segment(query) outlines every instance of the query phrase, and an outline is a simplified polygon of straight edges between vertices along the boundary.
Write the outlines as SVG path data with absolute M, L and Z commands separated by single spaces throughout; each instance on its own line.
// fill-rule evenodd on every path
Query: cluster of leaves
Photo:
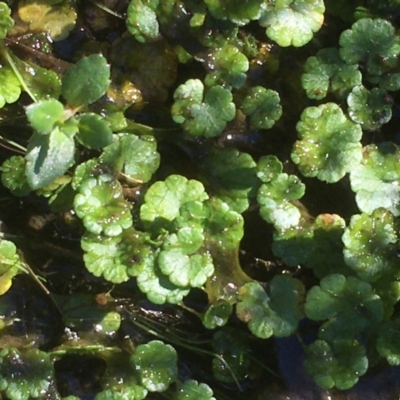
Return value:
M 317 341 L 305 347 L 305 368 L 324 389 L 353 387 L 372 363 L 384 357 L 390 365 L 400 365 L 400 350 L 396 335 L 399 323 L 397 305 L 400 298 L 398 263 L 400 184 L 400 151 L 390 127 L 400 88 L 400 39 L 397 26 L 388 19 L 395 3 L 387 1 L 379 7 L 371 0 L 364 1 L 369 16 L 339 19 L 344 27 L 336 41 L 310 55 L 310 51 L 326 41 L 322 31 L 298 60 L 305 59 L 302 69 L 281 47 L 301 47 L 310 42 L 323 25 L 325 6 L 322 0 L 296 0 L 279 2 L 206 0 L 202 2 L 131 0 L 126 11 L 126 31 L 116 42 L 85 47 L 63 74 L 16 56 L 5 44 L 21 29 L 46 32 L 54 42 L 68 37 L 77 17 L 78 5 L 68 0 L 44 2 L 25 0 L 17 3 L 13 16 L 5 2 L 0 4 L 0 109 L 12 103 L 22 106 L 30 135 L 24 154 L 9 157 L 2 162 L 2 184 L 15 197 L 43 197 L 54 215 L 72 211 L 80 223 L 79 237 L 86 271 L 99 280 L 120 289 L 125 282 L 132 298 L 143 295 L 153 304 L 182 304 L 193 289 L 204 291 L 209 301 L 198 315 L 206 328 L 215 331 L 213 373 L 225 383 L 247 376 L 250 363 L 244 337 L 234 338 L 229 332 L 233 311 L 257 338 L 288 337 L 297 332 L 301 319 L 317 321 Z M 128 375 L 105 383 L 95 399 L 144 399 L 150 392 L 166 392 L 173 399 L 214 399 L 210 387 L 194 380 L 178 381 L 177 352 L 159 340 L 140 344 L 129 354 Z M 42 398 L 44 393 L 57 399 L 53 361 L 72 351 L 62 346 L 47 353 L 37 349 L 21 350 L 10 346 L 0 352 L 0 389 L 9 399 Z M 245 234 L 243 214 L 255 212 L 273 231 L 272 239 L 259 238 L 288 269 L 287 274 L 277 273 L 266 283 L 258 282 L 242 270 L 239 259 L 240 242 Z M 93 299 L 93 293 L 66 295 L 49 294 L 61 314 L 65 326 L 74 331 L 93 330 L 111 336 L 121 328 L 122 313 L 100 307 Z M 341 183 L 354 198 L 359 211 L 341 216 L 331 212 L 315 213 L 324 206 L 314 204 L 307 213 L 302 202 L 308 189 L 299 175 L 312 185 Z M 12 241 L 0 241 L 0 296 L 8 291 L 16 274 L 26 269 Z M 95 353 L 107 363 L 107 377 L 112 375 L 114 348 L 74 346 L 72 352 Z M 179 167 L 178 155 L 185 154 L 192 168 Z M 147 103 L 157 109 L 144 126 Z M 179 63 L 186 64 L 184 80 L 176 76 Z M 271 148 L 278 135 L 284 137 L 282 148 Z M 254 21 L 267 30 L 261 39 Z M 25 92 L 32 99 L 29 105 L 20 93 Z M 6 140 L 22 149 L 12 136 Z M 102 6 L 113 18 L 120 16 Z M 162 114 L 162 129 L 155 121 Z M 253 134 L 257 137 L 256 146 L 251 147 Z M 289 75 L 287 82 L 277 72 Z M 293 144 L 292 129 L 298 133 Z M 175 393 L 169 386 L 176 382 Z

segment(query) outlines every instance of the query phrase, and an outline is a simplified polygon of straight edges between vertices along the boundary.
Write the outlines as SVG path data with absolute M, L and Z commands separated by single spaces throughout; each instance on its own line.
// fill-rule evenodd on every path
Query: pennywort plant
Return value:
M 22 208 L 38 200 L 52 222 L 52 239 L 72 237 L 79 242 L 77 269 L 64 286 L 58 281 L 61 267 L 30 268 L 24 242 L 39 241 L 12 225 L 0 241 L 0 301 L 0 330 L 11 329 L 20 317 L 10 315 L 7 301 L 11 286 L 27 271 L 46 293 L 64 327 L 67 340 L 54 346 L 5 346 L 0 353 L 0 393 L 11 399 L 38 398 L 77 398 L 75 393 L 58 393 L 57 364 L 70 357 L 94 356 L 105 364 L 93 399 L 144 399 L 157 391 L 171 399 L 214 399 L 212 384 L 199 382 L 195 372 L 183 380 L 178 365 L 180 347 L 201 354 L 217 381 L 237 384 L 269 372 L 269 368 L 252 349 L 252 341 L 297 336 L 304 347 L 305 369 L 323 389 L 349 389 L 375 364 L 384 359 L 390 365 L 400 364 L 400 349 L 396 341 L 400 288 L 398 268 L 400 161 L 397 128 L 400 90 L 398 12 L 394 1 L 362 1 L 364 16 L 356 7 L 344 16 L 323 0 L 245 1 L 206 0 L 197 2 L 133 0 L 113 11 L 99 1 L 84 2 L 23 0 L 10 6 L 0 1 L 0 144 L 8 147 L 0 168 L 5 200 L 18 200 Z M 168 326 L 167 308 L 194 316 L 206 340 Z M 302 342 L 302 322 L 312 320 L 315 342 Z M 75 46 L 77 19 L 90 24 L 82 44 Z M 263 263 L 267 268 L 257 272 L 243 261 L 245 251 Z M 21 134 L 7 128 L 14 111 L 22 123 Z M 144 299 L 154 309 L 143 316 L 135 305 Z M 140 329 L 153 337 L 135 337 L 132 331 Z M 66 42 L 74 49 L 70 55 L 62 53 Z M 118 336 L 130 339 L 123 346 L 116 340 Z M 101 15 L 96 24 L 86 16 Z M 67 234 L 60 234 L 59 225 L 67 226 Z

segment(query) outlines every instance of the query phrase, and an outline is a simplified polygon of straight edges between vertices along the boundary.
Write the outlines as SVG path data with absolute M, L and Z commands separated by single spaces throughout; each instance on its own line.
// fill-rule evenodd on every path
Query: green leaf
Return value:
M 119 329 L 121 322 L 121 317 L 119 313 L 110 310 L 102 306 L 97 303 L 94 295 L 86 294 L 76 294 L 64 296 L 54 295 L 57 306 L 61 313 L 64 325 L 76 331 L 94 331 L 108 335 L 115 333 Z
M 205 202 L 205 208 L 207 211 L 207 218 L 204 222 L 207 246 L 209 250 L 214 247 L 224 249 L 222 251 L 237 250 L 244 233 L 243 230 L 244 221 L 242 215 L 231 209 L 229 205 L 217 198 L 212 198 Z
M 172 116 L 175 122 L 182 125 L 185 130 L 191 135 L 200 136 L 213 137 L 219 135 L 225 128 L 227 123 L 235 118 L 235 106 L 232 100 L 232 95 L 230 91 L 220 86 L 213 86 L 204 94 L 204 87 L 202 82 L 197 79 L 190 79 L 177 88 L 174 94 L 174 103 L 172 107 Z
M 282 115 L 282 108 L 280 104 L 280 99 L 279 95 L 276 91 L 264 88 L 260 86 L 255 86 L 250 90 L 248 94 L 244 99 L 241 105 L 242 110 L 246 116 L 250 117 L 250 129 L 270 129 Z
M 207 183 L 208 193 L 219 198 L 228 204 L 232 210 L 241 213 L 245 211 L 249 206 L 250 201 L 255 198 L 259 183 L 256 174 L 256 163 L 250 155 L 231 148 L 217 149 L 212 150 L 207 154 L 202 162 L 201 167 L 206 174 L 205 178 Z
M 146 193 L 144 203 L 140 209 L 140 217 L 146 229 L 154 232 L 159 233 L 161 229 L 171 229 L 173 221 L 179 217 L 186 207 L 196 207 L 202 208 L 201 203 L 208 198 L 203 186 L 199 181 L 193 180 L 189 180 L 182 176 L 178 175 L 171 175 L 163 182 L 160 181 L 153 184 Z M 191 212 L 189 208 L 189 219 Z
M 21 156 L 13 156 L 8 159 L 4 161 L 1 167 L 2 172 L 1 179 L 3 185 L 10 190 L 12 194 L 16 196 L 21 197 L 25 196 L 30 193 L 31 189 L 28 184 L 27 179 L 25 173 L 25 159 Z
M 359 277 L 365 281 L 373 282 L 385 275 L 390 275 L 398 271 L 398 255 L 397 251 L 398 233 L 393 214 L 382 207 L 373 211 L 371 216 L 364 214 L 352 216 L 350 224 L 346 229 L 343 235 L 342 239 L 345 246 L 344 253 L 344 257 L 346 264 L 356 272 Z
M 304 72 L 301 77 L 302 85 L 310 99 L 315 99 L 320 100 L 327 96 L 328 92 L 332 92 L 340 99 L 346 97 L 349 92 L 354 86 L 361 85 L 362 81 L 362 75 L 358 68 L 358 64 L 347 64 L 341 59 L 337 48 L 326 48 L 318 51 L 316 55 L 309 57 L 304 65 Z
M 400 73 L 390 73 L 383 75 L 379 80 L 379 84 L 380 88 L 389 91 L 396 91 L 400 90 Z
M 87 232 L 82 236 L 81 243 L 81 247 L 85 251 L 84 258 L 85 265 L 89 272 L 98 277 L 101 276 L 108 281 L 115 283 L 120 283 L 126 281 L 131 277 L 136 276 L 143 271 L 146 265 L 153 265 L 154 261 L 151 247 L 145 244 L 146 235 L 131 228 L 127 228 L 119 235 L 113 237 L 95 234 Z
M 215 18 L 224 20 L 227 19 L 240 26 L 247 24 L 251 20 L 255 20 L 259 18 L 263 7 L 263 0 L 251 0 L 244 2 L 240 0 L 204 0 L 212 16 Z
M 35 348 L 17 350 L 11 346 L 0 351 L 0 389 L 9 400 L 28 400 L 32 398 L 43 398 L 48 392 L 54 379 L 54 368 L 48 354 Z
M 255 282 L 247 283 L 239 289 L 239 300 L 236 306 L 236 311 L 238 318 L 247 323 L 252 333 L 258 337 L 266 339 L 274 335 L 277 337 L 287 337 L 294 333 L 297 328 L 299 322 L 303 317 L 300 306 L 305 291 L 302 283 L 298 280 L 285 275 L 276 275 L 272 280 L 270 284 L 269 294 L 266 293 L 261 285 Z
M 79 142 L 86 147 L 90 149 L 99 149 L 107 146 L 112 143 L 113 137 L 112 132 L 108 124 L 104 118 L 97 114 L 91 113 L 85 113 L 79 115 L 78 119 L 79 125 L 79 131 L 76 137 Z
M 305 185 L 301 182 L 297 176 L 284 173 L 278 175 L 274 174 L 275 171 L 284 169 L 279 160 L 274 156 L 264 156 L 259 160 L 258 169 L 258 173 L 263 178 L 269 175 L 271 169 L 274 177 L 268 182 L 261 185 L 257 195 L 257 201 L 260 206 L 260 216 L 269 223 L 273 223 L 277 230 L 284 230 L 298 225 L 301 217 L 300 211 L 292 202 L 299 199 L 304 195 L 305 189 Z
M 378 327 L 383 318 L 383 307 L 381 299 L 375 293 L 369 284 L 354 277 L 345 277 L 339 274 L 332 274 L 322 279 L 319 286 L 315 286 L 310 289 L 307 294 L 305 306 L 305 311 L 308 318 L 319 321 L 328 320 L 319 327 L 319 337 L 331 343 L 338 338 L 343 339 L 353 340 L 362 334 L 369 335 Z
M 398 56 L 400 53 L 400 38 L 397 36 L 394 28 L 389 21 L 381 19 L 361 18 L 353 24 L 351 29 L 345 30 L 341 35 L 339 41 L 341 46 L 340 53 L 341 58 L 347 63 L 352 64 L 363 63 L 368 73 L 374 76 L 378 76 L 396 67 Z
M 355 86 L 347 97 L 347 101 L 349 108 L 348 112 L 351 119 L 355 122 L 361 125 L 363 129 L 371 131 L 377 130 L 391 119 L 392 115 L 392 110 L 393 100 L 384 89 L 374 88 L 370 91 L 362 86 Z
M 307 177 L 316 177 L 321 180 L 331 183 L 339 181 L 347 173 L 351 171 L 359 165 L 362 157 L 362 147 L 360 141 L 362 134 L 361 126 L 348 120 L 338 105 L 334 103 L 328 103 L 317 107 L 309 107 L 304 110 L 301 115 L 301 120 L 296 127 L 300 139 L 295 143 L 291 157 L 293 161 L 298 167 L 301 173 Z
M 277 42 L 279 46 L 284 47 L 291 46 L 299 47 L 303 46 L 311 40 L 314 33 L 320 29 L 323 23 L 325 8 L 322 0 L 286 0 L 275 2 L 268 4 L 259 21 L 260 25 L 267 28 L 266 33 L 269 38 Z
M 341 390 L 345 390 L 354 386 L 358 381 L 360 376 L 364 375 L 368 367 L 368 361 L 364 347 L 355 341 L 337 339 L 331 344 L 319 339 L 306 348 L 306 359 L 304 363 L 305 370 L 312 375 L 317 384 L 326 389 L 330 389 L 335 387 Z
M 5 39 L 9 30 L 14 26 L 14 21 L 12 17 L 11 16 L 11 10 L 5 2 L 0 2 L 0 39 Z
M 114 142 L 110 145 L 106 147 L 100 157 L 101 162 L 113 166 L 115 170 L 123 173 L 136 182 L 144 183 L 149 181 L 158 168 L 160 163 L 160 155 L 157 151 L 157 142 L 153 136 L 144 135 L 139 137 L 132 134 L 120 134 L 114 136 Z
M 142 43 L 147 41 L 160 39 L 159 26 L 156 13 L 157 8 L 159 4 L 159 0 L 132 0 L 128 6 L 126 23 L 128 31 L 134 36 L 136 40 Z
M 33 190 L 41 188 L 49 184 L 57 178 L 63 175 L 74 163 L 75 146 L 74 139 L 64 134 L 59 128 L 55 128 L 49 135 L 43 135 L 36 133 L 33 134 L 29 142 L 26 158 L 26 174 L 28 183 Z
M 400 321 L 397 317 L 396 319 L 383 323 L 379 332 L 379 336 L 377 340 L 376 347 L 378 351 L 381 356 L 385 357 L 389 364 L 393 366 L 400 366 L 400 344 L 398 339 L 398 335 L 400 327 Z
M 151 265 L 148 262 L 142 272 L 140 272 L 137 278 L 137 283 L 140 290 L 147 295 L 147 298 L 152 302 L 156 304 L 163 304 L 167 302 L 173 304 L 179 304 L 185 296 L 189 294 L 190 288 L 182 288 L 172 284 L 169 280 L 168 277 L 163 274 L 156 265 Z
M 86 229 L 90 232 L 96 234 L 104 233 L 107 236 L 118 236 L 126 229 L 132 226 L 131 205 L 125 201 L 121 185 L 118 181 L 113 180 L 109 182 L 100 182 L 94 178 L 90 178 L 83 181 L 78 189 L 79 193 L 75 196 L 74 203 L 74 209 L 79 218 L 81 218 Z
M 184 382 L 184 383 L 179 385 L 177 392 L 176 399 L 179 400 L 217 400 L 213 396 L 213 392 L 208 385 L 203 383 L 199 383 L 195 380 L 189 379 Z
M 32 104 L 26 108 L 26 112 L 27 118 L 30 123 L 35 130 L 40 134 L 46 135 L 51 133 L 55 127 L 56 123 L 62 122 L 64 115 L 64 108 L 62 104 L 55 99 L 51 99 L 47 100 L 43 100 Z
M 110 67 L 107 63 L 107 60 L 101 55 L 90 55 L 90 56 L 82 58 L 79 62 L 67 70 L 62 79 L 62 94 L 70 106 L 78 107 L 90 104 L 97 100 L 102 96 L 103 96 L 109 85 L 110 81 Z
M 204 83 L 208 86 L 212 86 L 218 84 L 225 87 L 241 88 L 244 84 L 247 78 L 246 73 L 249 68 L 249 62 L 246 56 L 235 46 L 227 44 L 225 46 L 214 49 L 208 56 L 206 63 L 206 68 L 210 71 L 205 78 Z
M 233 309 L 232 304 L 227 301 L 221 299 L 214 303 L 209 306 L 203 316 L 203 325 L 208 329 L 214 329 L 218 327 L 224 326 L 227 322 L 232 313 Z
M 1 239 L 0 242 L 0 295 L 5 294 L 10 288 L 12 284 L 12 280 L 20 271 L 22 264 L 15 245 L 11 242 L 7 240 Z
M 151 392 L 162 392 L 166 390 L 171 383 L 177 380 L 177 353 L 173 347 L 157 340 L 153 340 L 146 344 L 140 345 L 136 348 L 134 353 L 131 358 L 131 362 L 139 375 L 141 384 L 148 390 Z
M 390 142 L 383 142 L 378 145 L 373 144 L 365 147 L 363 153 L 363 157 L 361 163 L 350 172 L 350 181 L 352 190 L 356 193 L 356 201 L 360 211 L 370 214 L 377 208 L 382 207 L 388 210 L 395 216 L 400 216 L 400 154 L 399 147 Z
M 19 99 L 21 92 L 21 85 L 19 81 L 14 72 L 10 69 L 5 67 L 0 67 L 0 108 L 4 107 L 6 103 L 10 104 L 15 102 Z
M 165 274 L 174 285 L 185 288 L 189 286 L 194 287 L 202 287 L 205 283 L 208 277 L 212 275 L 214 271 L 214 267 L 212 259 L 208 253 L 188 255 L 184 253 L 182 249 L 178 248 L 177 249 L 163 250 L 159 253 L 158 260 L 158 265 L 162 273 Z
M 302 263 L 308 268 L 312 268 L 315 276 L 322 278 L 333 273 L 339 273 L 346 276 L 353 273 L 344 262 L 342 237 L 346 224 L 343 218 L 335 214 L 320 214 L 315 220 L 313 226 L 313 235 L 312 240 L 307 241 L 304 245 L 310 249 L 307 259 Z
M 278 231 L 274 232 L 272 250 L 275 256 L 280 257 L 286 266 L 291 267 L 296 267 L 300 264 L 303 264 L 309 257 L 312 251 L 313 237 L 313 230 L 309 227 L 306 228 L 300 225 L 299 226 L 290 228 L 284 231 Z

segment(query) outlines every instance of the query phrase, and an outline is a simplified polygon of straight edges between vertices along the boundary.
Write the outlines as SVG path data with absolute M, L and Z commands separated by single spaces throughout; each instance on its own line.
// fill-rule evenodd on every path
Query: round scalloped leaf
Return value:
M 131 356 L 130 361 L 133 365 L 139 375 L 141 385 L 151 392 L 162 392 L 166 390 L 170 384 L 176 381 L 178 372 L 177 365 L 177 353 L 173 347 L 157 340 L 153 340 L 145 344 L 139 345 L 135 350 L 134 354 Z
M 179 304 L 189 292 L 191 288 L 182 288 L 172 284 L 168 278 L 159 270 L 158 266 L 151 265 L 148 263 L 137 277 L 137 283 L 139 288 L 147 297 L 150 301 L 156 304 L 163 304 L 167 302 L 173 304 Z
M 244 233 L 243 230 L 244 221 L 242 215 L 231 209 L 229 205 L 217 198 L 211 198 L 205 202 L 205 206 L 209 211 L 209 215 L 204 224 L 205 226 L 205 235 L 208 249 L 214 246 L 223 248 L 225 251 L 229 249 L 237 249 Z
M 81 248 L 85 251 L 84 260 L 86 268 L 94 275 L 98 277 L 101 276 L 105 279 L 113 283 L 120 283 L 126 281 L 132 276 L 136 276 L 143 271 L 146 265 L 154 265 L 154 259 L 151 247 L 145 244 L 145 234 L 134 230 L 133 228 L 128 228 L 123 231 L 121 235 L 114 237 L 101 236 L 86 232 L 81 239 Z
M 75 146 L 73 137 L 67 136 L 63 131 L 56 127 L 49 135 L 43 135 L 35 133 L 31 136 L 27 150 L 26 161 L 26 168 L 25 172 L 29 186 L 35 190 L 44 187 L 51 183 L 57 178 L 61 176 L 74 164 Z
M 186 203 L 197 203 L 201 209 L 201 204 L 208 196 L 204 189 L 204 186 L 198 181 L 194 180 L 190 180 L 180 175 L 171 175 L 164 181 L 160 181 L 155 183 L 147 190 L 144 203 L 140 209 L 140 217 L 146 229 L 157 233 L 162 229 L 166 229 L 171 228 L 171 223 L 181 215 L 181 212 Z M 190 212 L 188 216 L 190 219 Z
M 364 147 L 362 162 L 350 172 L 350 181 L 352 190 L 356 193 L 356 201 L 360 211 L 370 214 L 376 209 L 382 207 L 389 211 L 395 216 L 400 216 L 400 154 L 399 147 L 390 142 L 382 142 L 378 146 L 374 144 Z
M 25 173 L 25 159 L 21 156 L 12 156 L 3 162 L 1 168 L 2 172 L 1 179 L 3 185 L 10 190 L 12 194 L 19 197 L 25 196 L 32 190 L 28 184 L 27 179 Z
M 333 214 L 322 214 L 317 217 L 312 225 L 304 226 L 294 227 L 285 231 L 274 233 L 274 240 L 272 248 L 274 255 L 281 258 L 285 265 L 289 267 L 295 267 L 302 265 L 312 269 L 315 275 L 320 279 L 334 272 L 342 274 L 346 276 L 353 273 L 344 262 L 342 236 L 346 223 L 340 216 Z
M 236 308 L 237 317 L 247 323 L 252 333 L 258 337 L 266 339 L 274 335 L 277 337 L 287 337 L 294 333 L 297 328 L 299 322 L 303 317 L 301 310 L 300 305 L 303 300 L 305 290 L 303 284 L 298 280 L 286 275 L 275 275 L 270 284 L 269 293 L 268 295 L 260 284 L 255 282 L 247 283 L 239 289 L 239 299 Z
M 234 119 L 235 115 L 235 105 L 232 101 L 233 98 L 231 92 L 221 86 L 213 86 L 204 94 L 204 87 L 202 82 L 198 79 L 190 79 L 175 90 L 174 97 L 174 103 L 171 109 L 173 120 L 177 123 L 182 125 L 186 132 L 192 135 L 197 136 L 215 137 L 221 133 L 225 128 L 228 122 Z
M 120 171 L 136 182 L 144 183 L 149 181 L 154 173 L 158 169 L 160 162 L 160 155 L 157 151 L 157 142 L 153 136 L 144 135 L 139 137 L 133 134 L 120 134 L 114 136 L 114 142 L 105 148 L 100 157 L 101 161 L 108 165 L 112 165 L 116 171 Z
M 229 204 L 230 208 L 235 211 L 241 213 L 247 209 L 249 205 L 249 201 L 256 197 L 256 190 L 260 186 L 256 175 L 256 163 L 249 154 L 240 152 L 236 149 L 230 148 L 218 149 L 208 152 L 202 164 L 202 169 L 205 170 L 209 193 L 219 198 Z
M 113 171 L 106 165 L 101 163 L 97 158 L 94 158 L 89 160 L 78 165 L 75 169 L 73 178 L 71 183 L 74 190 L 78 191 L 80 186 L 82 182 L 88 179 L 95 178 L 99 183 L 110 182 L 114 177 Z
M 21 84 L 19 80 L 15 74 L 11 69 L 4 67 L 0 67 L 0 108 L 4 107 L 6 103 L 10 104 L 16 102 L 19 98 L 21 94 Z
M 392 115 L 392 109 L 393 101 L 386 91 L 378 88 L 374 88 L 370 91 L 362 86 L 355 86 L 347 97 L 347 101 L 349 108 L 348 112 L 351 119 L 355 122 L 361 125 L 363 129 L 371 131 L 377 130 L 391 119 Z
M 388 363 L 393 366 L 400 366 L 400 344 L 399 340 L 400 320 L 395 318 L 394 320 L 388 321 L 382 324 L 377 341 L 376 347 L 380 355 L 386 358 Z
M 107 389 L 97 394 L 94 398 L 94 400 L 142 400 L 146 398 L 148 391 L 144 387 L 137 385 L 132 385 L 128 387 L 124 387 L 121 391 L 112 389 Z M 63 400 L 67 400 L 67 398 L 63 398 Z M 78 398 L 75 399 L 79 400 Z
M 122 188 L 119 182 L 114 180 L 109 182 L 100 182 L 94 178 L 90 178 L 83 181 L 78 189 L 79 193 L 75 196 L 74 203 L 74 209 L 79 218 L 81 218 L 86 229 L 90 232 L 97 234 L 103 233 L 107 236 L 117 236 L 121 234 L 123 230 L 132 226 L 131 206 L 124 198 Z
M 64 107 L 58 100 L 54 99 L 47 100 L 43 100 L 36 103 L 30 104 L 26 109 L 26 115 L 28 120 L 31 125 L 38 133 L 43 134 L 49 134 L 54 128 L 57 123 L 62 121 L 64 114 Z
M 392 274 L 398 270 L 398 256 L 396 244 L 398 240 L 398 232 L 393 214 L 382 208 L 374 210 L 371 216 L 366 214 L 354 215 L 351 219 L 350 224 L 346 229 L 342 238 L 345 247 L 344 252 L 344 257 L 346 264 L 356 272 L 359 277 L 366 281 L 373 282 L 385 275 Z
M 32 348 L 25 350 L 8 347 L 0 351 L 0 389 L 9 400 L 25 400 L 41 398 L 46 395 L 54 379 L 54 369 L 53 364 L 48 355 L 48 354 L 37 349 Z
M 362 157 L 362 146 L 360 142 L 362 135 L 361 126 L 348 120 L 338 105 L 334 103 L 328 103 L 317 107 L 309 107 L 304 110 L 301 115 L 301 119 L 296 126 L 300 140 L 295 143 L 291 157 L 293 161 L 298 167 L 301 173 L 307 177 L 316 177 L 321 180 L 330 183 L 339 181 L 344 175 L 352 170 L 359 165 Z
M 375 76 L 383 75 L 383 73 L 396 67 L 398 55 L 400 54 L 400 38 L 396 35 L 395 30 L 389 21 L 382 19 L 361 18 L 353 24 L 351 29 L 346 30 L 341 34 L 339 42 L 341 46 L 340 53 L 341 58 L 349 64 L 365 63 L 366 69 L 369 74 Z
M 162 250 L 159 254 L 157 261 L 161 272 L 167 276 L 173 285 L 185 288 L 189 286 L 192 287 L 202 287 L 210 276 L 214 273 L 214 267 L 212 257 L 208 254 L 199 254 L 187 255 L 180 247 L 175 249 L 167 250 Z
M 259 21 L 260 25 L 267 28 L 266 33 L 269 38 L 277 42 L 279 46 L 284 47 L 291 46 L 299 47 L 303 46 L 311 40 L 314 33 L 320 29 L 323 23 L 325 8 L 322 0 L 283 0 L 285 1 L 275 2 L 267 5 L 266 10 L 261 17 Z
M 338 338 L 352 340 L 363 334 L 371 334 L 380 324 L 383 319 L 383 305 L 381 300 L 369 284 L 351 276 L 346 278 L 345 276 L 338 274 L 332 274 L 322 279 L 319 286 L 315 286 L 310 289 L 307 294 L 305 306 L 305 312 L 308 318 L 316 321 L 327 320 L 319 327 L 319 337 L 331 343 Z
M 184 383 L 179 385 L 176 396 L 176 400 L 217 400 L 213 396 L 213 392 L 208 385 L 203 383 L 199 383 L 195 380 L 189 379 L 184 382 Z
M 29 31 L 47 32 L 53 40 L 58 41 L 66 38 L 71 30 L 75 27 L 77 16 L 74 6 L 70 1 L 53 1 L 39 2 L 36 0 L 21 0 L 18 5 L 18 17 L 24 22 L 29 23 Z
M 228 19 L 237 25 L 241 26 L 247 24 L 251 20 L 255 20 L 259 18 L 263 7 L 263 0 L 247 0 L 245 3 L 241 0 L 204 0 L 209 10 L 211 15 L 215 18 L 224 20 Z
M 241 105 L 241 109 L 246 116 L 250 117 L 250 129 L 270 129 L 282 115 L 282 108 L 280 104 L 280 98 L 278 92 L 259 86 L 255 86 L 250 90 L 248 94 L 244 99 Z
M 342 340 L 338 339 L 329 345 L 326 341 L 318 340 L 306 347 L 306 358 L 304 362 L 304 367 L 307 372 L 312 375 L 317 384 L 326 389 L 330 389 L 335 387 L 341 390 L 345 390 L 354 386 L 358 381 L 360 376 L 364 375 L 368 368 L 368 360 L 366 356 L 365 348 L 356 341 L 352 340 Z
M 12 17 L 11 16 L 11 10 L 5 2 L 0 2 L 0 39 L 5 39 L 6 35 L 7 37 L 7 33 L 14 25 L 14 21 Z
M 238 48 L 229 44 L 222 46 L 212 50 L 212 51 L 208 56 L 206 62 L 206 68 L 210 71 L 205 78 L 204 83 L 208 86 L 219 84 L 225 87 L 241 88 L 246 80 L 246 73 L 249 68 L 249 62 L 246 56 L 240 52 Z
M 224 326 L 227 322 L 233 311 L 233 307 L 231 303 L 225 300 L 217 300 L 217 302 L 210 305 L 207 309 L 202 318 L 203 324 L 207 329 L 214 329 L 218 327 Z
M 102 116 L 94 113 L 84 113 L 79 115 L 77 119 L 79 124 L 78 125 L 79 130 L 76 138 L 82 145 L 90 149 L 100 149 L 107 146 L 112 143 L 113 139 L 113 135 L 108 123 Z
M 271 155 L 267 156 L 263 156 L 258 160 L 257 165 L 257 176 L 262 182 L 267 183 L 271 182 L 272 180 L 276 180 L 282 173 L 283 169 L 283 165 L 276 156 Z
M 70 106 L 78 107 L 90 104 L 99 99 L 106 91 L 110 82 L 110 67 L 107 63 L 107 61 L 101 54 L 94 54 L 83 58 L 67 70 L 62 79 L 62 94 Z
M 310 99 L 315 99 L 320 100 L 327 96 L 328 92 L 332 92 L 337 95 L 340 99 L 344 98 L 353 87 L 361 84 L 362 80 L 362 75 L 358 68 L 357 64 L 348 65 L 341 59 L 337 48 L 325 48 L 318 51 L 316 55 L 308 58 L 304 66 L 304 72 L 301 78 L 302 85 Z
M 277 230 L 284 230 L 298 225 L 301 217 L 300 210 L 292 204 L 292 201 L 300 199 L 304 195 L 305 189 L 305 185 L 301 183 L 297 176 L 293 175 L 289 175 L 282 173 L 273 177 L 270 181 L 263 184 L 258 191 L 257 200 L 260 206 L 260 216 L 269 223 L 273 223 Z M 267 160 L 263 159 L 264 157 L 259 160 L 259 174 L 264 177 L 268 175 L 268 170 L 263 171 L 261 168 L 276 163 L 281 163 L 275 156 L 266 156 Z M 278 169 L 273 167 L 273 172 Z
M 127 16 L 126 23 L 128 31 L 134 36 L 137 41 L 143 43 L 147 41 L 160 39 L 159 26 L 156 11 L 160 0 L 134 0 L 130 2 L 127 11 Z

